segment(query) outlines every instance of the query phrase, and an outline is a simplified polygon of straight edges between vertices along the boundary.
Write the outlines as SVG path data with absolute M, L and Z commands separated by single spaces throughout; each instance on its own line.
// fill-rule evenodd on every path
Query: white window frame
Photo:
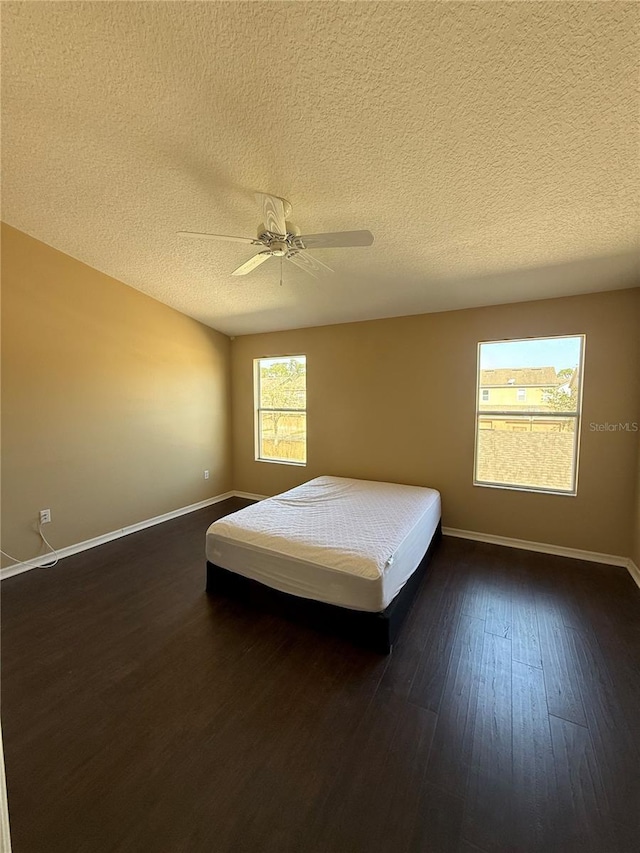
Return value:
M 253 359 L 254 379 L 254 439 L 255 461 L 275 464 L 288 465 L 298 467 L 306 467 L 308 459 L 304 462 L 292 460 L 261 457 L 262 442 L 261 437 L 261 413 L 268 411 L 288 413 L 303 413 L 307 417 L 307 408 L 291 408 L 273 409 L 261 407 L 260 372 L 260 362 L 276 359 L 305 359 L 305 388 L 306 386 L 306 374 L 307 358 L 306 354 L 298 353 L 296 354 L 282 354 L 258 357 Z M 305 427 L 305 458 L 308 453 L 308 435 Z M 308 422 L 305 416 L 305 424 Z
M 526 402 L 526 388 L 518 388 L 517 391 L 517 402 Z
M 582 413 L 583 386 L 586 340 L 586 334 L 569 333 L 562 335 L 537 336 L 529 338 L 523 338 L 481 341 L 477 345 L 476 376 L 476 404 L 474 450 L 473 486 L 549 494 L 573 497 L 577 497 Z M 482 345 L 526 341 L 531 342 L 541 340 L 562 339 L 567 338 L 580 338 L 580 350 L 578 396 L 575 410 L 570 412 L 517 413 L 512 410 L 481 410 L 480 380 L 481 376 L 480 359 Z M 570 490 L 556 489 L 515 484 L 495 483 L 477 479 L 479 422 L 481 417 L 491 417 L 507 417 L 511 419 L 536 417 L 553 418 L 575 418 L 575 437 L 572 467 L 572 486 Z

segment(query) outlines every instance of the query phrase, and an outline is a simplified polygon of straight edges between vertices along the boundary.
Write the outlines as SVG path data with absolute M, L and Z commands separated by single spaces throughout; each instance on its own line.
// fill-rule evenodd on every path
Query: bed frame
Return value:
M 378 612 L 360 611 L 300 597 L 279 591 L 254 580 L 207 562 L 206 592 L 212 594 L 223 594 L 245 601 L 260 610 L 283 616 L 292 621 L 309 625 L 322 631 L 341 636 L 382 654 L 389 654 L 412 603 L 433 554 L 442 536 L 440 521 L 430 544 L 420 563 L 401 590 L 385 610 Z

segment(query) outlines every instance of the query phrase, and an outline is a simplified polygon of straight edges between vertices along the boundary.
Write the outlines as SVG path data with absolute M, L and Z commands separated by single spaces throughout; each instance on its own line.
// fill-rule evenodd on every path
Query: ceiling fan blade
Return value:
M 260 241 L 252 238 L 213 234 L 183 231 L 177 231 L 178 236 L 182 237 L 203 239 L 218 240 L 237 242 L 250 245 L 258 244 Z
M 258 266 L 266 261 L 272 254 L 268 251 L 264 251 L 258 253 L 232 272 L 232 275 L 244 275 L 250 272 Z
M 263 193 L 256 193 L 255 196 L 257 202 L 261 209 L 266 230 L 274 234 L 283 236 L 287 233 L 285 209 L 285 205 L 291 210 L 291 205 L 285 200 L 278 197 Z
M 326 248 L 345 247 L 368 246 L 374 242 L 373 234 L 367 230 L 360 230 L 358 231 L 349 231 L 303 235 L 297 238 L 307 248 Z
M 314 277 L 319 279 L 328 274 L 332 274 L 333 270 L 325 264 L 319 261 L 305 251 L 297 251 L 296 253 L 287 256 L 287 259 Z

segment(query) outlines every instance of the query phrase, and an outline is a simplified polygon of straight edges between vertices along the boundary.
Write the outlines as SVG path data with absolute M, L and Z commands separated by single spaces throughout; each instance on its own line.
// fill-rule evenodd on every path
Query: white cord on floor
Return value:
M 37 568 L 53 568 L 59 561 L 58 553 L 49 542 L 42 531 L 42 526 L 39 522 L 38 527 L 38 532 L 44 542 L 53 554 L 55 558 L 53 562 L 37 566 Z M 0 548 L 0 553 L 12 560 L 17 564 L 19 564 L 27 561 L 18 560 Z

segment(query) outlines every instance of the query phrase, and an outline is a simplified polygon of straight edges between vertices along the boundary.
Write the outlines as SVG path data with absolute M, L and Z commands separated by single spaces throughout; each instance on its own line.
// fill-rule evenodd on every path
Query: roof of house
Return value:
M 540 367 L 538 368 L 505 368 L 481 370 L 480 386 L 516 386 L 520 387 L 527 386 L 553 386 L 561 384 L 563 380 L 559 380 L 554 367 Z

